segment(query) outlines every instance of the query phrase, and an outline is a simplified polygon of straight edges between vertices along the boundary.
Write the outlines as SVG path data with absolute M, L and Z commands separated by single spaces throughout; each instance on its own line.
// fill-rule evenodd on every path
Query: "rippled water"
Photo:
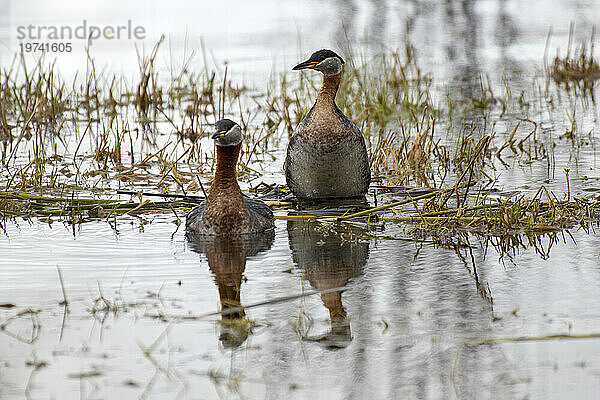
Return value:
M 69 227 L 33 223 L 9 227 L 3 246 L 2 301 L 12 301 L 17 307 L 1 311 L 4 318 L 31 307 L 40 310 L 38 339 L 32 344 L 26 343 L 32 327 L 25 315 L 8 324 L 2 336 L 2 398 L 18 398 L 29 381 L 32 398 L 106 397 L 129 398 L 145 393 L 151 398 L 173 397 L 180 392 L 191 398 L 211 398 L 235 390 L 251 397 L 349 397 L 512 398 L 522 395 L 563 398 L 573 393 L 590 398 L 594 397 L 600 364 L 595 354 L 597 339 L 539 341 L 480 344 L 489 339 L 598 332 L 598 237 L 579 233 L 553 244 L 545 262 L 532 248 L 521 250 L 501 263 L 497 252 L 474 239 L 471 245 L 479 281 L 489 289 L 493 304 L 478 292 L 469 252 L 464 263 L 453 250 L 437 248 L 431 244 L 390 240 L 347 243 L 317 233 L 304 223 L 279 221 L 271 248 L 252 255 L 248 249 L 198 255 L 167 217 L 143 226 L 136 219 L 120 221 L 113 227 L 106 223 L 86 224 L 74 235 Z M 244 315 L 256 324 L 245 335 L 241 329 L 231 334 L 219 315 L 207 315 L 220 309 L 220 301 L 235 300 L 235 288 L 240 287 L 242 304 L 259 306 L 247 308 Z M 69 305 L 67 315 L 58 302 L 63 299 L 57 267 L 61 269 Z M 105 310 L 95 300 L 102 294 L 118 311 Z M 319 295 L 311 292 L 343 286 L 347 290 Z M 34 373 L 27 362 L 36 360 L 48 363 Z M 269 301 L 303 292 L 307 296 L 274 303 Z M 142 350 L 154 345 L 150 359 Z M 23 254 L 36 254 L 24 263 Z M 163 314 L 172 322 L 160 321 Z
M 172 215 L 156 214 L 139 218 L 124 216 L 110 222 L 90 222 L 77 226 L 36 220 L 5 222 L 0 248 L 0 399 L 162 398 L 491 398 L 596 398 L 600 380 L 600 302 L 599 235 L 578 230 L 530 239 L 520 236 L 521 245 L 507 246 L 470 235 L 462 247 L 404 240 L 402 231 L 380 232 L 374 240 L 345 240 L 307 223 L 278 221 L 275 236 L 260 243 L 190 244 Z M 260 2 L 144 4 L 116 2 L 100 5 L 61 2 L 67 13 L 59 13 L 57 3 L 3 1 L 1 14 L 4 31 L 26 22 L 76 23 L 84 17 L 102 23 L 130 17 L 147 27 L 149 44 L 163 33 L 172 35 L 174 51 L 180 51 L 185 41 L 198 48 L 201 36 L 217 63 L 228 60 L 232 69 L 258 85 L 267 79 L 265 72 L 286 69 L 310 50 L 327 46 L 370 54 L 401 45 L 408 30 L 425 70 L 432 72 L 441 94 L 445 87 L 467 97 L 479 87 L 481 74 L 489 74 L 497 87 L 505 76 L 514 92 L 532 87 L 541 67 L 548 28 L 554 27 L 553 47 L 565 46 L 569 23 L 575 21 L 580 37 L 588 35 L 600 9 L 596 2 L 573 1 L 520 3 L 512 1 L 416 2 Z M 562 168 L 571 167 L 574 178 L 595 174 L 595 147 L 583 147 L 575 163 L 570 151 L 556 153 L 556 175 L 543 164 L 500 171 L 505 190 L 522 189 L 548 179 L 563 189 Z M 98 44 L 96 56 L 117 70 L 136 71 L 137 65 L 131 43 Z M 567 123 L 567 104 L 550 110 L 532 107 L 532 114 L 550 126 L 556 141 Z M 597 110 L 593 105 L 577 117 L 580 124 L 594 136 Z M 281 180 L 277 160 L 266 166 L 266 179 Z M 58 60 L 66 71 L 78 65 L 80 53 Z M 573 181 L 574 191 L 595 190 L 595 181 Z M 232 307 L 224 316 L 218 312 L 239 302 L 248 307 L 243 312 Z M 62 306 L 60 271 L 69 306 Z M 579 335 L 579 339 L 562 340 L 551 335 Z M 0 52 L 2 66 L 10 62 L 7 51 Z

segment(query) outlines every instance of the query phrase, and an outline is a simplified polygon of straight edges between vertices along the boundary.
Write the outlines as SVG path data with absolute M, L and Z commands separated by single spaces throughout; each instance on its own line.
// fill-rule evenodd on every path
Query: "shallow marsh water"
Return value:
M 224 253 L 216 263 L 196 253 L 183 236 L 168 219 L 160 218 L 142 228 L 136 219 L 117 222 L 118 233 L 108 224 L 86 224 L 74 237 L 70 227 L 35 224 L 8 228 L 11 254 L 4 253 L 2 298 L 15 302 L 16 308 L 2 311 L 5 318 L 29 307 L 37 309 L 40 329 L 33 344 L 26 343 L 32 328 L 27 315 L 8 323 L 2 336 L 2 398 L 19 398 L 28 383 L 31 398 L 131 398 L 144 394 L 151 398 L 189 397 L 193 398 L 232 397 L 351 398 L 404 396 L 419 398 L 513 398 L 528 394 L 538 397 L 565 398 L 576 393 L 582 398 L 593 398 L 597 387 L 600 362 L 595 355 L 597 339 L 516 341 L 520 336 L 539 337 L 556 334 L 587 334 L 597 332 L 599 272 L 597 267 L 598 237 L 580 233 L 554 244 L 546 261 L 531 248 L 520 250 L 502 264 L 494 248 L 472 242 L 479 280 L 490 289 L 493 305 L 478 293 L 470 259 L 463 263 L 452 250 L 438 248 L 431 244 L 392 240 L 322 243 L 323 236 L 307 233 L 303 223 L 278 222 L 272 248 L 247 257 Z M 304 292 L 307 296 L 248 308 L 245 317 L 256 324 L 248 335 L 230 339 L 219 315 L 204 315 L 220 309 L 219 292 L 235 292 L 233 281 L 240 283 L 242 304 L 253 305 Z M 62 298 L 57 266 L 61 269 L 69 302 L 68 313 L 58 303 Z M 310 294 L 314 289 L 323 290 L 345 286 L 343 293 Z M 101 295 L 118 308 L 115 312 L 94 301 Z M 22 263 L 22 254 L 35 253 L 37 259 Z M 335 322 L 342 308 L 348 322 Z M 34 362 L 48 363 L 32 373 Z M 506 343 L 492 343 L 497 338 L 513 339 Z M 143 350 L 152 347 L 147 357 Z
M 272 243 L 214 251 L 187 243 L 184 230 L 169 213 L 74 224 L 19 219 L 5 222 L 0 245 L 0 399 L 141 398 L 507 398 L 595 398 L 600 384 L 599 235 L 578 230 L 539 237 L 533 247 L 523 235 L 520 244 L 503 251 L 482 239 L 469 235 L 470 248 L 441 247 L 429 240 L 407 240 L 403 230 L 392 227 L 370 239 L 344 240 L 301 222 L 278 221 Z M 225 35 L 221 30 L 218 7 L 187 10 L 190 5 L 136 7 L 127 10 L 149 30 L 149 41 L 171 31 L 177 51 L 187 32 L 192 46 L 199 46 L 200 35 L 218 62 L 228 59 L 231 70 L 257 86 L 266 81 L 264 70 L 278 72 L 298 61 L 309 49 L 331 46 L 350 52 L 348 41 L 369 55 L 401 44 L 407 25 L 424 70 L 432 73 L 440 98 L 447 90 L 467 99 L 481 86 L 480 74 L 489 74 L 497 92 L 504 76 L 515 94 L 524 89 L 535 93 L 549 25 L 555 29 L 553 48 L 566 45 L 568 26 L 573 20 L 581 37 L 588 35 L 600 8 L 593 2 L 520 2 L 402 3 L 398 6 L 384 2 L 276 3 L 261 1 L 253 11 L 234 3 L 226 9 L 231 18 Z M 595 174 L 595 146 L 559 147 L 552 176 L 544 162 L 499 171 L 502 190 L 526 190 L 545 181 L 556 189 L 564 189 L 563 168 L 571 168 L 573 179 Z M 564 105 L 532 108 L 531 114 L 548 127 L 556 141 L 568 125 L 568 115 L 576 106 L 579 128 L 595 137 L 597 106 Z M 26 9 L 20 3 L 7 1 L 8 30 L 44 15 L 46 2 Z M 99 61 L 123 55 L 123 63 L 110 67 L 134 72 L 137 67 L 131 43 L 96 48 Z M 264 165 L 266 182 L 282 182 L 280 149 L 275 160 Z M 71 9 L 70 20 L 56 19 L 56 23 L 76 23 L 93 12 L 90 5 Z M 237 304 L 237 285 L 246 311 L 220 316 L 221 304 Z M 596 179 L 572 181 L 573 191 L 597 191 Z M 79 65 L 76 56 L 57 60 L 68 73 L 68 66 Z M 65 309 L 58 272 L 62 274 L 68 305 Z M 582 337 L 566 340 L 551 337 L 562 333 Z M 0 63 L 11 62 L 3 51 Z M 107 22 L 115 11 L 106 11 Z

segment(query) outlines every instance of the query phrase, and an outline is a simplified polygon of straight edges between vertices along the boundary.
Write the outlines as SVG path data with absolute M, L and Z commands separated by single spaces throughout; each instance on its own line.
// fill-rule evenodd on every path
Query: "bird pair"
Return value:
M 365 142 L 361 132 L 336 106 L 335 97 L 340 84 L 344 60 L 332 50 L 318 50 L 309 59 L 295 66 L 292 70 L 313 69 L 324 73 L 323 83 L 314 105 L 298 126 L 289 141 L 284 168 L 288 186 L 294 195 L 301 199 L 325 199 L 362 197 L 366 194 L 370 181 L 370 168 Z M 243 196 L 236 179 L 236 166 L 243 138 L 242 128 L 230 119 L 222 119 L 215 124 L 215 131 L 211 137 L 216 143 L 217 162 L 214 179 L 207 199 L 189 212 L 186 221 L 186 229 L 190 234 L 216 236 L 257 234 L 274 228 L 274 217 L 268 206 L 261 201 Z

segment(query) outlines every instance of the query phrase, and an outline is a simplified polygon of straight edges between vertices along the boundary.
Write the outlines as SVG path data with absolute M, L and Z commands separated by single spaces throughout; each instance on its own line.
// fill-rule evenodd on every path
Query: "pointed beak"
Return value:
M 308 60 L 299 64 L 292 68 L 292 70 L 310 69 L 314 69 L 318 62 L 314 61 L 308 61 Z
M 215 132 L 211 135 L 211 139 L 213 139 L 213 140 L 224 136 L 228 132 L 224 130 L 223 130 Z

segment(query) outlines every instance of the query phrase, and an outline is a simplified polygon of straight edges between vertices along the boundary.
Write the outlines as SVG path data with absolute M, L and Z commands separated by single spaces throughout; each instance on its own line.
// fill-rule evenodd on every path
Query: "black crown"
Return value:
M 217 131 L 228 131 L 236 125 L 237 124 L 233 121 L 229 119 L 223 119 L 218 121 L 214 124 L 216 132 Z
M 332 51 L 327 49 L 323 49 L 313 53 L 310 57 L 308 61 L 311 62 L 321 62 L 327 58 L 336 57 L 344 64 L 345 63 L 344 61 L 339 55 Z

